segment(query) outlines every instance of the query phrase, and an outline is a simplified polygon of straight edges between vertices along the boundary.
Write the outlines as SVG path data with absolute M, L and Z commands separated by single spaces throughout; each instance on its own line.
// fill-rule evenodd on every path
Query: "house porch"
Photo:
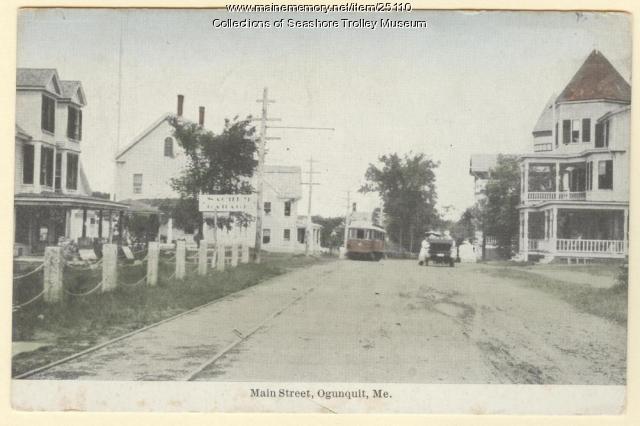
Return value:
M 607 205 L 560 205 L 556 204 L 537 208 L 522 208 L 520 214 L 520 254 L 527 260 L 530 255 L 541 255 L 548 259 L 556 257 L 579 258 L 624 258 L 628 252 L 628 205 L 619 205 L 615 206 Z

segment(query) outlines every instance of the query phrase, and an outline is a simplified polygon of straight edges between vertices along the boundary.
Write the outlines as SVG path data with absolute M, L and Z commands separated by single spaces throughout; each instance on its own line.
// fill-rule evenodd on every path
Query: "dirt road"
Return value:
M 559 384 L 623 384 L 625 380 L 626 348 L 626 328 L 605 319 L 577 311 L 570 305 L 548 294 L 509 279 L 491 277 L 483 273 L 484 265 L 419 268 L 414 261 L 384 260 L 379 262 L 340 261 L 299 270 L 248 289 L 197 311 L 32 377 L 39 379 L 184 380 L 210 360 L 216 361 L 195 375 L 195 380 L 226 381 L 451 383 L 456 384 L 532 383 Z

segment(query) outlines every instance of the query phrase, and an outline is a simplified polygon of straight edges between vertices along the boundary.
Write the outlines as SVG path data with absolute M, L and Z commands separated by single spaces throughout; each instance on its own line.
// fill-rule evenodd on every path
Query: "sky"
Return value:
M 267 164 L 294 165 L 308 171 L 308 159 L 314 158 L 314 182 L 311 214 L 343 215 L 349 190 L 360 211 L 370 211 L 381 204 L 377 196 L 357 193 L 369 164 L 376 164 L 379 156 L 391 153 L 422 153 L 440 163 L 436 173 L 439 206 L 452 220 L 473 203 L 473 178 L 469 174 L 469 158 L 474 153 L 522 153 L 532 151 L 532 129 L 549 97 L 559 94 L 592 50 L 599 49 L 629 82 L 631 71 L 631 21 L 623 13 L 414 11 L 409 14 L 232 14 L 222 10 L 40 9 L 19 12 L 17 62 L 19 67 L 56 68 L 62 80 L 81 80 L 88 101 L 83 114 L 82 163 L 94 191 L 113 192 L 115 153 L 166 112 L 175 112 L 177 94 L 185 95 L 185 117 L 197 120 L 199 106 L 206 106 L 206 127 L 219 133 L 226 117 L 260 115 L 259 99 L 265 86 L 274 102 L 269 107 L 269 116 L 283 120 L 273 125 L 335 128 L 331 131 L 269 129 L 268 135 L 282 138 L 268 142 Z M 275 29 L 213 28 L 214 18 L 239 20 L 314 19 L 407 19 L 428 21 L 427 29 Z M 307 199 L 305 190 L 299 213 L 306 214 Z

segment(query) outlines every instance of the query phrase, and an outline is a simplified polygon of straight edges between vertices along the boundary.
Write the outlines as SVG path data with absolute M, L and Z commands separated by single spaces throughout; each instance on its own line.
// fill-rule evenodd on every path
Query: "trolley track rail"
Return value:
M 233 297 L 237 297 L 241 293 L 249 290 L 254 287 L 248 287 L 237 292 L 230 293 L 220 298 L 211 301 L 178 314 L 109 340 L 79 352 L 50 363 L 22 373 L 12 377 L 12 379 L 26 379 L 33 376 L 87 355 L 132 337 L 143 332 L 169 322 L 173 321 L 207 307 Z M 235 347 L 246 340 L 272 320 L 288 309 L 313 291 L 315 287 L 311 287 L 302 294 L 270 314 L 246 334 L 241 333 L 236 329 L 232 329 L 239 338 L 227 346 L 183 377 L 176 380 L 181 381 L 193 381 L 196 377 Z

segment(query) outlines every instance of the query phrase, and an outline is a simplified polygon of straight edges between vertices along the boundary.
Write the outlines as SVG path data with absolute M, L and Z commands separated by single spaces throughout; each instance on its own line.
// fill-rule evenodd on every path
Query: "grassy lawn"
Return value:
M 627 285 L 617 284 L 609 288 L 597 288 L 587 285 L 571 283 L 527 271 L 528 266 L 516 266 L 512 265 L 485 269 L 482 271 L 494 277 L 515 279 L 522 284 L 551 294 L 565 301 L 581 311 L 602 317 L 615 322 L 626 327 L 627 319 Z M 565 270 L 578 271 L 599 276 L 610 274 L 616 276 L 619 271 L 619 266 L 607 265 L 604 269 L 602 265 L 545 265 L 540 267 L 550 270 Z
M 184 282 L 167 279 L 174 270 L 174 265 L 161 257 L 158 287 L 149 287 L 145 285 L 123 285 L 113 292 L 105 293 L 96 292 L 84 297 L 68 297 L 64 304 L 48 305 L 40 300 L 13 313 L 13 341 L 43 341 L 48 345 L 35 351 L 18 354 L 12 360 L 12 374 L 16 375 L 49 363 L 129 332 L 254 285 L 293 269 L 331 260 L 331 258 L 306 257 L 299 255 L 265 254 L 261 264 L 242 264 L 235 268 L 229 268 L 223 272 L 211 271 L 204 277 L 196 276 L 194 264 L 187 264 L 187 277 Z M 65 270 L 65 288 L 75 293 L 87 292 L 100 281 L 100 269 L 93 271 L 70 270 Z M 42 275 L 40 271 L 14 287 L 14 300 L 21 302 L 38 293 L 42 286 Z M 119 282 L 133 284 L 146 274 L 146 265 L 131 265 L 119 269 Z

